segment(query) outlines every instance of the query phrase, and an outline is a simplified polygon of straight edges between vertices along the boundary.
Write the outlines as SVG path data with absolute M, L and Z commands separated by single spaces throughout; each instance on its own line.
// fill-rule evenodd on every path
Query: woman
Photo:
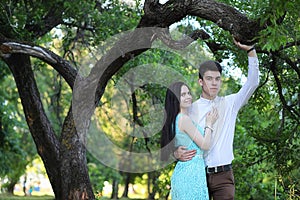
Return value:
M 186 146 L 189 150 L 196 149 L 197 155 L 192 160 L 185 162 L 178 161 L 171 178 L 171 194 L 172 200 L 208 200 L 209 198 L 206 180 L 205 166 L 203 156 L 203 150 L 208 150 L 210 146 L 211 135 L 213 131 L 212 126 L 218 118 L 218 115 L 216 109 L 214 109 L 206 115 L 206 125 L 203 131 L 201 127 L 194 123 L 188 115 L 188 109 L 192 103 L 192 97 L 188 86 L 182 82 L 174 82 L 167 90 L 165 102 L 166 120 L 162 132 L 161 142 L 162 150 L 161 159 L 165 161 L 169 159 L 170 154 L 172 154 L 177 146 Z

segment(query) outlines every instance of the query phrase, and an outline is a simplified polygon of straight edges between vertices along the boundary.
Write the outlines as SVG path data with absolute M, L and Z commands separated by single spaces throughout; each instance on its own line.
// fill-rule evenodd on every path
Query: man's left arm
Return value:
M 236 95 L 237 95 L 237 100 L 235 103 L 236 108 L 238 109 L 240 108 L 247 103 L 250 98 L 259 84 L 259 65 L 257 55 L 254 46 L 252 46 L 244 45 L 236 41 L 235 40 L 235 44 L 241 49 L 247 51 L 248 57 L 248 71 L 247 80 L 245 83 Z

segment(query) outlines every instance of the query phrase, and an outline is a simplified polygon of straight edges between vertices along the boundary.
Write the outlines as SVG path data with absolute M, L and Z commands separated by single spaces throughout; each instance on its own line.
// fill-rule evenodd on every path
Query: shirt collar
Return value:
M 216 98 L 212 100 L 204 98 L 201 96 L 200 97 L 200 101 L 204 103 L 211 103 L 219 101 L 220 97 L 218 96 L 214 97 Z

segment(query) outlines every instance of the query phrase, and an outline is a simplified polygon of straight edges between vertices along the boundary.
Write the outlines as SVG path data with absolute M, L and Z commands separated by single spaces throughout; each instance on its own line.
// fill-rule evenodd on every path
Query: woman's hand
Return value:
M 218 112 L 216 108 L 214 106 L 211 111 L 207 113 L 206 118 L 206 126 L 212 127 L 212 126 L 216 121 L 218 118 Z

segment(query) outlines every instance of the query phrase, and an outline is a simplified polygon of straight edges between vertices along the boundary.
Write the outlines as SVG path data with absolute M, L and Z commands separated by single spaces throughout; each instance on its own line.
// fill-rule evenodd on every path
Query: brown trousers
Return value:
M 207 174 L 207 181 L 210 199 L 217 200 L 234 200 L 235 186 L 233 172 L 231 169 L 230 171 L 228 171 L 217 173 L 213 173 Z

